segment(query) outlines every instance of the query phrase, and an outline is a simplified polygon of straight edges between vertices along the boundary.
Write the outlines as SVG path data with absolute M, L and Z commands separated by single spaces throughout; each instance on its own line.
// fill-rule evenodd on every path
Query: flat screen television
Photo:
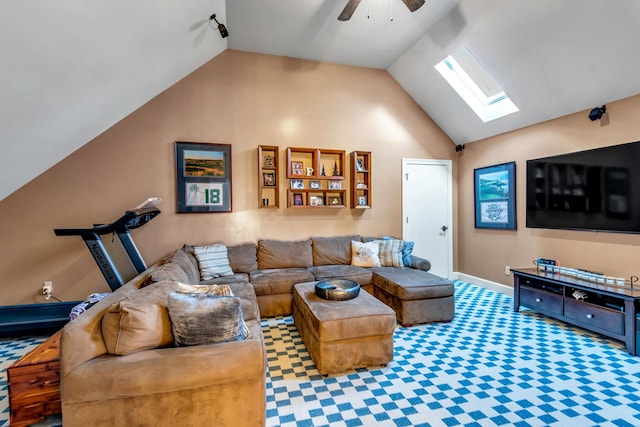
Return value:
M 629 233 L 640 233 L 640 141 L 526 161 L 527 162 L 526 181 L 526 226 L 533 228 L 544 228 Z

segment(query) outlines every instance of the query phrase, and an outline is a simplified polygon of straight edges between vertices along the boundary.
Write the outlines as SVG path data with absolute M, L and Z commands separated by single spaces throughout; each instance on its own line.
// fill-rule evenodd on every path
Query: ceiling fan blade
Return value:
M 425 0 L 402 0 L 403 2 L 411 12 L 414 12 L 422 6 L 425 2 Z
M 338 20 L 342 21 L 346 21 L 350 19 L 353 14 L 358 6 L 361 0 L 349 0 L 347 4 L 341 13 L 338 18 Z

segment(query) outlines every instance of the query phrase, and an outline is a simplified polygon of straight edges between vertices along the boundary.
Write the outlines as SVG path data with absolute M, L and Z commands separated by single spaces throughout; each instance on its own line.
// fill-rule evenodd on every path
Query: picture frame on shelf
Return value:
M 362 172 L 365 171 L 364 165 L 363 163 L 363 159 L 359 158 L 357 158 L 356 161 L 356 169 L 358 172 Z
M 304 171 L 303 162 L 297 161 L 291 161 L 291 165 L 292 175 L 304 175 Z
M 263 173 L 263 186 L 268 187 L 272 187 L 276 185 L 275 173 L 270 172 L 268 173 Z
M 275 160 L 274 156 L 270 155 L 265 155 L 263 159 L 263 167 L 268 168 L 275 168 Z
M 303 197 L 302 193 L 293 193 L 293 205 L 297 206 L 301 206 L 304 205 Z
M 517 230 L 516 221 L 515 176 L 515 162 L 501 164 L 474 169 L 474 193 L 475 215 L 475 228 Z
M 327 201 L 328 205 L 332 205 L 334 206 L 343 204 L 342 201 L 341 197 L 337 196 L 328 196 Z
M 368 205 L 367 200 L 367 196 L 363 195 L 359 196 L 358 197 L 358 206 L 366 206 Z
M 292 179 L 290 182 L 290 185 L 291 189 L 304 189 L 304 181 L 300 179 L 301 180 L 296 179 Z
M 211 213 L 232 211 L 231 186 L 232 173 L 231 168 L 231 144 L 198 143 L 175 141 L 177 208 L 177 213 L 192 213 L 207 212 Z
M 320 181 L 310 181 L 309 184 L 309 188 L 312 189 L 320 189 L 321 185 Z
M 312 206 L 323 206 L 324 204 L 324 200 L 323 196 L 315 195 L 310 195 L 309 198 L 309 205 Z
M 342 182 L 338 180 L 329 180 L 328 183 L 328 188 L 331 189 L 342 189 Z

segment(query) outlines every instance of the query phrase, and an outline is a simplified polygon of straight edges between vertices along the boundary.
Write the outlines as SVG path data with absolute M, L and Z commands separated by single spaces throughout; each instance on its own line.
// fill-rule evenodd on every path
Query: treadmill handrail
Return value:
M 98 225 L 91 228 L 59 228 L 53 230 L 57 236 L 81 236 L 97 234 L 100 235 L 125 232 L 126 230 L 136 228 L 143 225 L 160 213 L 160 210 L 154 207 L 149 207 L 130 211 L 126 211 L 124 215 L 111 224 Z

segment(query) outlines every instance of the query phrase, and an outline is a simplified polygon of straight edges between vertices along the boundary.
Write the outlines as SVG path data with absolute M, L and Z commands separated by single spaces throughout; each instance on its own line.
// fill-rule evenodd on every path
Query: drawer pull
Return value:
M 541 298 L 537 298 L 536 297 L 535 302 L 540 303 L 542 301 Z
M 594 317 L 594 315 L 592 314 L 588 314 L 585 316 L 589 319 L 593 319 Z

